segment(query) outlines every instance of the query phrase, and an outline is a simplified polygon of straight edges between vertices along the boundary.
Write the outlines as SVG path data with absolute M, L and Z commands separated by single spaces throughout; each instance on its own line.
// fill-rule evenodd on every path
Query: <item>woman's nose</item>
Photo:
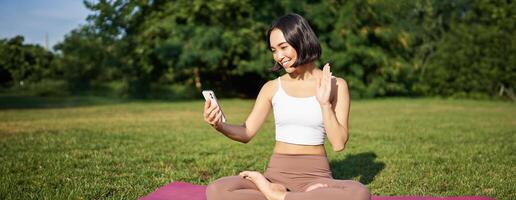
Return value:
M 280 61 L 284 58 L 284 56 L 281 52 L 277 52 L 276 55 L 277 60 Z

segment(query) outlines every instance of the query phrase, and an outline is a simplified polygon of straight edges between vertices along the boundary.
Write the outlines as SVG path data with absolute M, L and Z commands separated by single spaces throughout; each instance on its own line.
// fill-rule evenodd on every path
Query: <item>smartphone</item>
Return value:
M 224 114 L 221 109 L 219 103 L 218 105 L 217 99 L 214 92 L 211 90 L 204 90 L 203 89 L 202 94 L 207 102 L 207 100 L 210 100 L 212 104 L 213 103 L 219 106 L 220 111 L 222 114 L 222 122 L 226 122 L 226 119 Z

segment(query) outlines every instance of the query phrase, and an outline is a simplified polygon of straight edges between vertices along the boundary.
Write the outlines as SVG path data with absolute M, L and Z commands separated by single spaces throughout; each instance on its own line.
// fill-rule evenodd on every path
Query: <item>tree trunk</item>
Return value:
M 197 90 L 197 92 L 200 92 L 202 87 L 200 75 L 200 70 L 198 66 L 197 65 L 194 69 L 194 80 L 195 86 Z

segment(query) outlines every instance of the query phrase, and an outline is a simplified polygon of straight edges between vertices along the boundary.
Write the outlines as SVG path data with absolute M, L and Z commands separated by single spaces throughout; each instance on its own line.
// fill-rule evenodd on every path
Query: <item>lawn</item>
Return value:
M 183 181 L 205 185 L 222 176 L 234 175 L 243 170 L 264 171 L 274 143 L 274 122 L 271 115 L 257 136 L 249 144 L 241 144 L 227 139 L 203 122 L 202 115 L 203 101 L 168 102 L 164 101 L 122 101 L 97 98 L 72 98 L 60 99 L 0 96 L 0 199 L 134 199 L 172 181 Z M 516 104 L 510 102 L 430 99 L 397 99 L 358 100 L 352 102 L 350 117 L 350 140 L 345 150 L 339 153 L 331 152 L 330 145 L 326 146 L 335 178 L 358 180 L 366 185 L 374 195 L 422 195 L 443 196 L 478 195 L 506 199 L 516 199 Z M 228 99 L 220 102 L 230 124 L 242 124 L 252 107 L 253 100 Z

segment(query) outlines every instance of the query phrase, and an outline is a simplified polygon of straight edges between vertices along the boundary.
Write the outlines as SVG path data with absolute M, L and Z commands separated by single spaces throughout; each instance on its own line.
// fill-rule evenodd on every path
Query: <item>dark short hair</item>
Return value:
M 318 39 L 316 35 L 312 29 L 307 21 L 301 16 L 294 13 L 290 13 L 279 18 L 272 23 L 267 32 L 267 45 L 270 49 L 270 35 L 273 29 L 277 29 L 281 30 L 285 38 L 287 43 L 289 44 L 296 50 L 298 58 L 292 66 L 297 68 L 297 66 L 315 61 L 319 59 L 321 55 L 321 47 Z M 275 64 L 271 69 L 273 71 L 277 71 L 282 68 L 276 61 Z

